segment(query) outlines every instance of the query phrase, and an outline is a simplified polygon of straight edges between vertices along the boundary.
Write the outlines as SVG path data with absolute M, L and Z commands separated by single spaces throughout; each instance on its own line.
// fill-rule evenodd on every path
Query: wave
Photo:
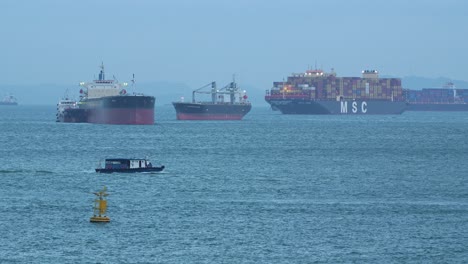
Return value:
M 54 172 L 53 171 L 41 170 L 36 170 L 35 173 L 46 174 L 53 174 Z
M 41 170 L 0 170 L 0 174 L 11 174 L 24 173 L 28 173 L 45 174 L 51 174 L 55 173 L 53 171 Z
M 0 170 L 0 174 L 5 174 L 18 173 L 25 172 L 22 170 Z
M 84 170 L 80 171 L 83 173 L 90 174 L 96 174 L 96 171 L 93 169 L 89 169 L 91 170 Z
M 153 171 L 155 172 L 138 172 L 141 174 L 168 174 L 168 172 L 162 171 L 158 171 L 160 172 Z

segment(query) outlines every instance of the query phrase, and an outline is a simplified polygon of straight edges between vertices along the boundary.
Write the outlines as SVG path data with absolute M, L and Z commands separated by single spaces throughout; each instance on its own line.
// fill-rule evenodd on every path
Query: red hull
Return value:
M 222 114 L 193 114 L 177 113 L 177 119 L 180 120 L 241 120 L 243 117 L 243 115 Z
M 121 108 L 101 109 L 97 110 L 96 109 L 88 110 L 88 123 L 109 124 L 120 124 L 143 125 L 154 125 L 154 109 L 143 109 Z

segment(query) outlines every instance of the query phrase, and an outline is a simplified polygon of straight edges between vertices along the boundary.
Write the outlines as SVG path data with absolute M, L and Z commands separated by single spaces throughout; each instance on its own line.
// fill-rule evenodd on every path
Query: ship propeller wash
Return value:
M 247 100 L 248 98 L 245 90 L 240 90 L 234 79 L 232 82 L 218 90 L 215 82 L 212 82 L 202 87 L 197 89 L 192 92 L 192 102 L 183 102 L 182 98 L 180 102 L 173 102 L 176 112 L 177 120 L 241 120 L 251 109 L 251 103 Z M 206 94 L 211 95 L 211 101 L 205 102 L 196 101 L 196 94 Z M 225 101 L 225 96 L 229 97 L 228 101 Z M 209 90 L 203 90 L 208 87 L 212 88 Z

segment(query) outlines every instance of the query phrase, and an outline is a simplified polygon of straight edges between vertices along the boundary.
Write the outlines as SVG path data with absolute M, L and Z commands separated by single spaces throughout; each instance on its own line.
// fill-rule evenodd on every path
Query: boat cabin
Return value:
M 150 168 L 153 166 L 152 165 L 150 161 L 146 159 L 106 159 L 105 162 L 105 169 L 133 169 L 146 168 Z

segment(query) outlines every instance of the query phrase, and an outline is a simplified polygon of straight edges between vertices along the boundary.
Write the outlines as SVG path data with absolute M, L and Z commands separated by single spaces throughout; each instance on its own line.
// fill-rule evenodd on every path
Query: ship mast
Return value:
M 132 91 L 134 95 L 135 93 L 135 88 L 134 90 L 135 80 L 135 75 L 133 72 L 133 77 L 131 81 L 132 81 Z
M 234 104 L 235 102 L 235 95 L 237 88 L 237 86 L 235 80 L 235 74 L 233 74 L 233 81 L 231 82 L 229 87 L 230 99 L 231 104 Z
M 99 80 L 105 80 L 104 66 L 102 61 L 100 68 L 101 68 L 101 70 L 99 74 Z
M 217 100 L 217 93 L 216 82 L 212 82 L 211 94 L 212 96 L 212 103 L 215 104 Z

